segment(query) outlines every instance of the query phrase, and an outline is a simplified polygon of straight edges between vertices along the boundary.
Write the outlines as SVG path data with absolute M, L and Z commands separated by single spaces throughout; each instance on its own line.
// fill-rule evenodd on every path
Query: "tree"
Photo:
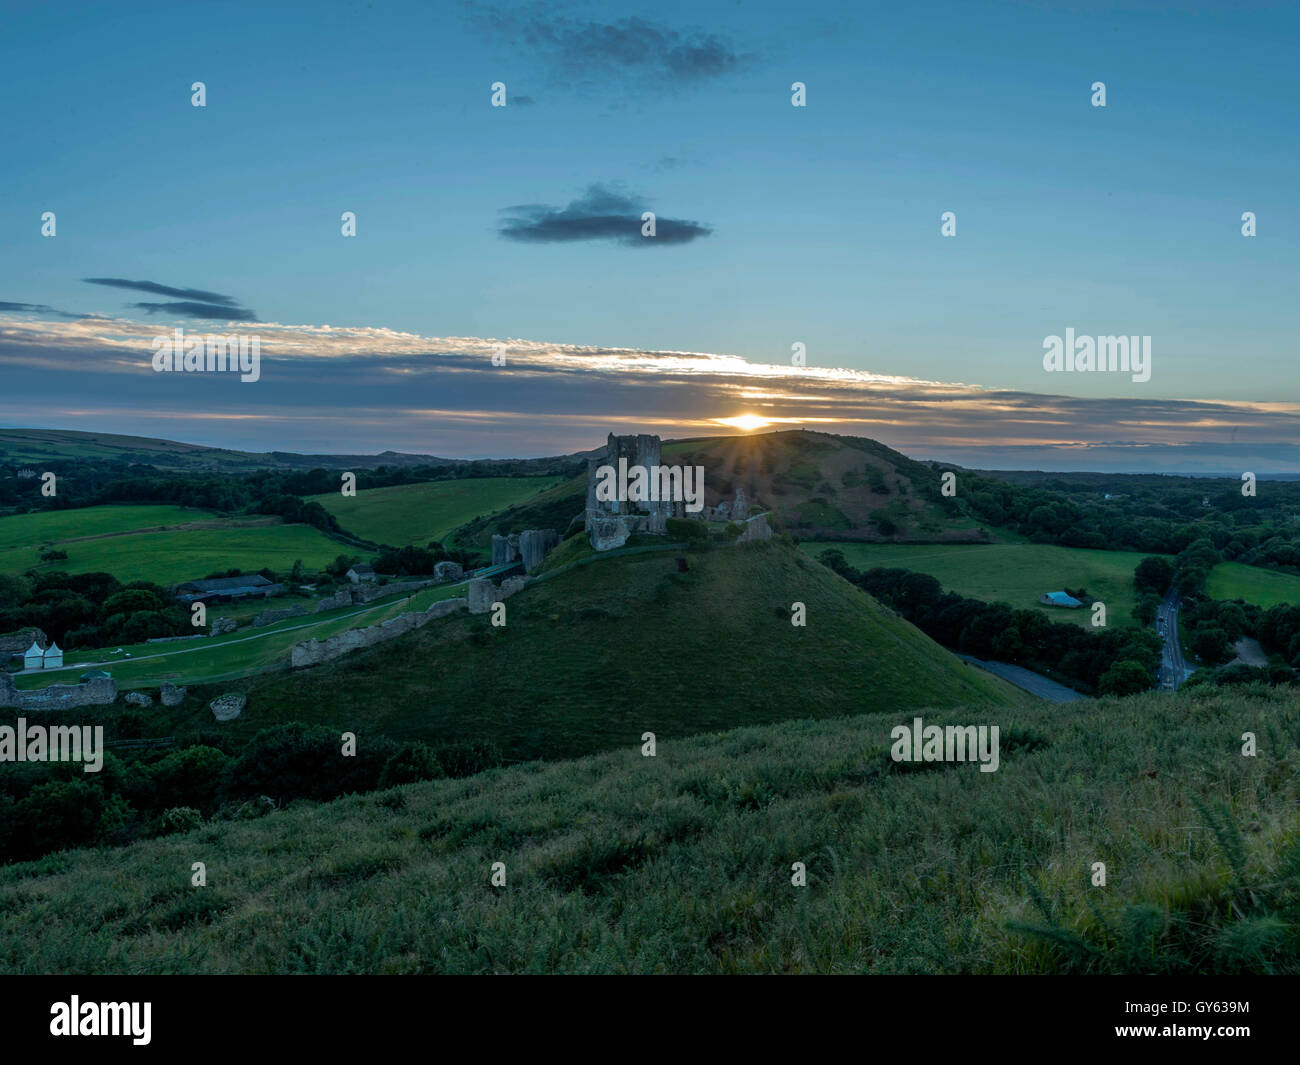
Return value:
M 1125 659 L 1115 663 L 1100 677 L 1099 686 L 1100 694 L 1122 696 L 1136 694 L 1146 690 L 1151 686 L 1151 678 L 1145 669 L 1137 662 Z
M 1157 556 L 1149 556 L 1140 561 L 1134 572 L 1134 585 L 1139 592 L 1151 592 L 1162 596 L 1172 583 L 1174 572 L 1173 564 L 1167 559 Z
M 1222 628 L 1207 625 L 1196 630 L 1192 638 L 1192 650 L 1205 664 L 1218 664 L 1230 657 L 1228 650 L 1228 636 Z

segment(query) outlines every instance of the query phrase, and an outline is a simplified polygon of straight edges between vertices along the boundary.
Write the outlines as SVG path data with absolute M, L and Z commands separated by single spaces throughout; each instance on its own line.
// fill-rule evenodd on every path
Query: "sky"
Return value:
M 251 450 L 405 451 L 461 457 L 548 454 L 594 447 L 608 431 L 704 436 L 742 414 L 879 439 L 912 455 L 994 468 L 1300 472 L 1300 375 L 1295 374 L 1299 266 L 1298 5 L 1278 3 L 583 3 L 54 4 L 7 0 L 0 21 L 0 424 L 134 433 Z M 260 379 L 154 371 L 152 343 L 180 326 L 191 335 L 240 333 L 260 338 Z M 1045 370 L 1044 339 L 1069 330 L 1078 336 L 1150 336 L 1150 375 Z M 655 212 L 656 235 L 641 235 L 644 211 Z M 943 212 L 955 214 L 955 236 L 941 235 Z M 342 212 L 355 214 L 355 236 L 342 235 Z M 806 106 L 792 107 L 793 83 L 804 84 Z M 1257 235 L 1243 236 L 1243 212 L 1253 212 Z

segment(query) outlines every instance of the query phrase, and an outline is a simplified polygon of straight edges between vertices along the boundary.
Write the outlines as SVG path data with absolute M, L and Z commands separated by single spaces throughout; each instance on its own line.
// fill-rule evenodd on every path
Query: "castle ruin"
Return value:
M 685 517 L 685 505 L 682 499 L 653 499 L 639 500 L 599 499 L 597 495 L 598 470 L 605 465 L 618 470 L 621 460 L 628 469 L 639 467 L 648 471 L 661 466 L 661 439 L 658 435 L 643 434 L 618 436 L 609 433 L 605 451 L 588 459 L 588 481 L 584 526 L 595 549 L 601 551 L 622 546 L 633 533 L 665 535 L 667 519 Z

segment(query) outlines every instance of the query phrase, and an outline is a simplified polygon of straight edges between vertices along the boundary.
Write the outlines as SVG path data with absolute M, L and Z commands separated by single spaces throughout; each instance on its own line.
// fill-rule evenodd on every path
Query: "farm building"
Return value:
M 176 598 L 182 602 L 207 601 L 226 601 L 249 597 L 268 597 L 283 592 L 283 586 L 257 574 L 243 576 L 190 581 L 176 586 Z
M 1083 605 L 1081 601 L 1069 595 L 1063 591 L 1055 591 L 1057 592 L 1045 593 L 1040 598 L 1040 603 L 1046 605 L 1070 608 L 1077 608 Z
M 347 571 L 346 575 L 352 583 L 367 582 L 374 582 L 377 578 L 372 566 L 359 564 L 352 567 Z

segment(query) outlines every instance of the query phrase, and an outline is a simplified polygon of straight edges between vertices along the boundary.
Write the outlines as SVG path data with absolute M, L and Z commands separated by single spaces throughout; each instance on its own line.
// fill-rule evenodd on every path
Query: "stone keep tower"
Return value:
M 684 500 L 597 500 L 597 469 L 607 465 L 618 471 L 621 458 L 628 468 L 639 466 L 649 471 L 661 465 L 661 439 L 656 435 L 644 434 L 619 436 L 609 433 L 604 453 L 588 459 L 588 483 L 584 526 L 597 550 L 604 550 L 623 545 L 631 533 L 640 532 L 665 535 L 667 518 L 685 516 Z

